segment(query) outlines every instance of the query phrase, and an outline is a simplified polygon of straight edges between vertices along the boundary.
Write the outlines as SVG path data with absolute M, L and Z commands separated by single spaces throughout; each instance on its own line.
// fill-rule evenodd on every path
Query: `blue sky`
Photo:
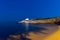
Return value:
M 60 16 L 60 0 L 0 0 L 0 22 L 13 21 L 17 21 L 21 19 L 27 18 L 27 17 L 31 18 L 35 18 L 48 17 Z

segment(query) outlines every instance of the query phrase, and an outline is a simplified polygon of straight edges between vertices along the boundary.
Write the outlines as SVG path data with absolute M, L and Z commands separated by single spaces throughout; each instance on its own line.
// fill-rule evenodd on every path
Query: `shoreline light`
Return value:
M 29 18 L 24 19 L 27 20 L 29 20 Z

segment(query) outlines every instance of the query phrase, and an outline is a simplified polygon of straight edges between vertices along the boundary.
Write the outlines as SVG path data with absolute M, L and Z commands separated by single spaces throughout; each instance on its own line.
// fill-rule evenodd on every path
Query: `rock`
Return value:
M 15 34 L 17 35 L 9 35 L 9 39 L 8 37 L 7 40 L 20 40 L 21 36 L 20 34 Z

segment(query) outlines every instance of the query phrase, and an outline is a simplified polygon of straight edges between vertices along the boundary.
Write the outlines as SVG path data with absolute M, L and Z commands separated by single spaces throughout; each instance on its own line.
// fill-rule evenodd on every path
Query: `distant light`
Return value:
M 29 18 L 24 19 L 27 20 L 29 20 Z

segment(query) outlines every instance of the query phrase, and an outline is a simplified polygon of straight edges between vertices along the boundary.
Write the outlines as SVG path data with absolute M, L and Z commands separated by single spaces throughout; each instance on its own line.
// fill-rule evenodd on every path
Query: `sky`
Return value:
M 60 16 L 60 0 L 0 0 L 0 22 L 5 22 L 12 21 L 16 21 L 26 18 L 31 18 L 29 19 L 38 18 L 44 18 L 51 17 Z

